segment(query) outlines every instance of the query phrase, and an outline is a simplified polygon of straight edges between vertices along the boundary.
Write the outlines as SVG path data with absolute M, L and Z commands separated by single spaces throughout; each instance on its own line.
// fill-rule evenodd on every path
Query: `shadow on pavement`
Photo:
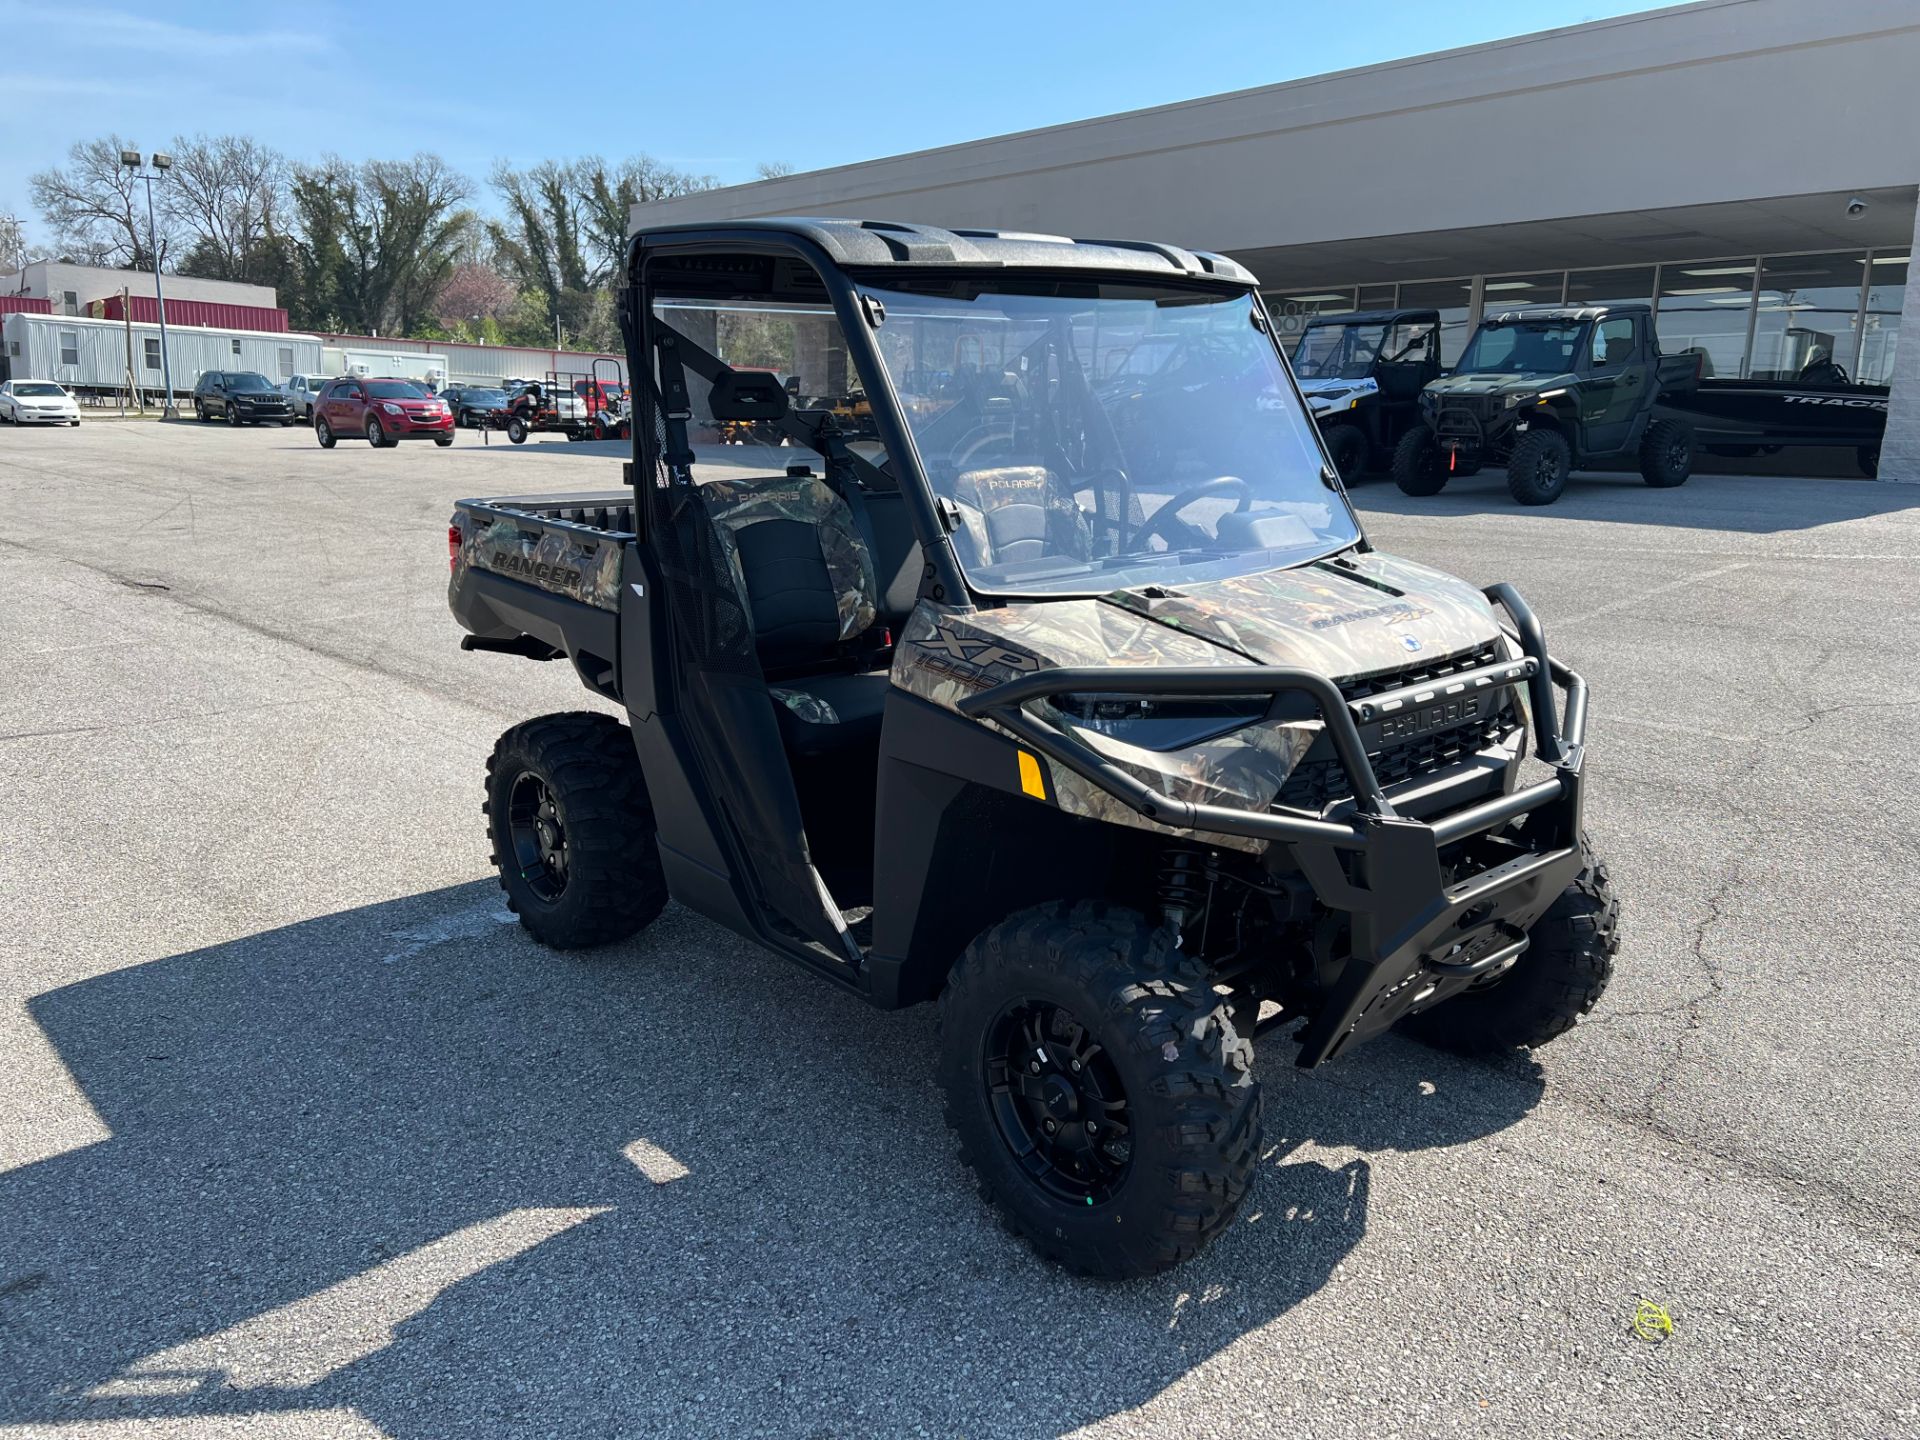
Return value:
M 1920 504 L 1912 486 L 1861 481 L 1698 474 L 1677 489 L 1649 489 L 1636 473 L 1577 472 L 1558 501 L 1529 511 L 1511 499 L 1504 470 L 1491 469 L 1452 480 L 1438 496 L 1406 497 L 1387 476 L 1372 477 L 1351 489 L 1354 503 L 1361 511 L 1418 517 L 1523 512 L 1558 521 L 1596 521 L 1747 534 L 1770 534 L 1803 530 L 1911 509 Z
M 877 1013 L 675 908 L 636 942 L 584 959 L 540 951 L 503 917 L 496 888 L 478 883 L 345 912 L 109 974 L 36 997 L 30 1010 L 112 1133 L 99 1143 L 0 1174 L 0 1421 L 226 1416 L 350 1408 L 388 1436 L 676 1434 L 1055 1434 L 1143 1403 L 1212 1355 L 1314 1294 L 1366 1233 L 1372 1152 L 1461 1143 L 1513 1124 L 1539 1100 L 1538 1068 L 1471 1069 L 1389 1039 L 1325 1075 L 1292 1072 L 1290 1044 L 1262 1042 L 1270 1150 L 1239 1223 L 1197 1261 L 1166 1277 L 1115 1286 L 1078 1281 L 1038 1262 L 984 1213 L 954 1155 L 930 1081 L 931 1012 Z

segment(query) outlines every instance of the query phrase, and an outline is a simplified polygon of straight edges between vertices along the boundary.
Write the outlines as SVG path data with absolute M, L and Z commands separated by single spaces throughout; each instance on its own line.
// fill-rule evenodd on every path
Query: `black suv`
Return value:
M 256 372 L 212 371 L 202 375 L 195 389 L 193 403 L 196 418 L 204 422 L 223 417 L 233 426 L 257 422 L 293 426 L 296 417 L 289 398 Z
M 445 387 L 437 393 L 453 413 L 457 428 L 486 428 L 497 420 L 504 424 L 507 407 L 507 392 L 498 385 L 460 385 Z

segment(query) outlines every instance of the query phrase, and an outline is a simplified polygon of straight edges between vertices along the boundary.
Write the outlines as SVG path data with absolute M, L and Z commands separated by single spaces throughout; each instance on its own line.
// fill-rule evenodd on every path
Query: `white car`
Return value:
M 26 379 L 9 381 L 0 385 L 0 421 L 13 424 L 46 423 L 79 426 L 80 418 L 77 403 L 68 391 L 56 382 Z

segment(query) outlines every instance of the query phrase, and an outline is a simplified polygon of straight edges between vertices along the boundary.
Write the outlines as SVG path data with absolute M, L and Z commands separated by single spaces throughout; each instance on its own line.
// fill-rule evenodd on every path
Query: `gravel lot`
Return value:
M 483 757 L 509 722 L 587 703 L 567 667 L 461 653 L 444 603 L 446 514 L 456 496 L 618 484 L 616 461 L 564 443 L 321 452 L 303 432 L 95 422 L 60 433 L 0 429 L 0 848 L 0 1436 L 1132 1435 L 1908 1437 L 1920 1432 L 1920 1018 L 1906 993 L 1920 817 L 1911 741 L 1920 695 L 1906 630 L 1920 595 L 1920 497 L 1900 486 L 1702 477 L 1675 493 L 1597 479 L 1548 512 L 1515 510 L 1495 473 L 1418 503 L 1376 484 L 1358 492 L 1377 543 L 1476 579 L 1516 581 L 1593 689 L 1592 824 L 1625 900 L 1621 969 L 1598 1014 L 1534 1061 L 1474 1067 L 1392 1038 L 1303 1076 L 1284 1037 L 1262 1042 L 1270 1151 L 1240 1223 L 1194 1265 L 1147 1283 L 1096 1286 L 1045 1268 L 989 1221 L 962 1178 L 930 1082 L 930 1012 L 876 1013 L 678 909 L 633 944 L 585 959 L 540 952 L 503 918 L 478 815 Z M 1642 1296 L 1671 1310 L 1673 1337 L 1655 1346 L 1629 1332 Z

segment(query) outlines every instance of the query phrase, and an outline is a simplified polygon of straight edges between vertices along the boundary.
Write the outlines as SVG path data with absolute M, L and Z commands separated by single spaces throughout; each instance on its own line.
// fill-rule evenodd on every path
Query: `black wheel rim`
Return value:
M 1538 457 L 1535 464 L 1534 481 L 1537 490 L 1543 493 L 1550 493 L 1557 488 L 1563 476 L 1562 466 L 1558 454 L 1551 451 L 1544 451 Z
M 1691 454 L 1691 443 L 1684 437 L 1675 437 L 1669 444 L 1667 451 L 1667 464 L 1670 471 L 1677 473 L 1686 467 Z
M 1132 1150 L 1131 1116 L 1123 1084 L 1109 1054 L 1069 1010 L 1047 1001 L 1023 998 L 1006 1006 L 986 1031 L 984 1053 L 984 1080 L 992 1118 L 1019 1167 L 1044 1192 L 1078 1206 L 1096 1206 L 1112 1198 L 1128 1175 Z
M 530 772 L 522 772 L 513 782 L 508 803 L 508 831 L 516 865 L 523 880 L 538 898 L 549 903 L 557 900 L 566 888 L 570 855 L 562 812 L 544 780 Z

